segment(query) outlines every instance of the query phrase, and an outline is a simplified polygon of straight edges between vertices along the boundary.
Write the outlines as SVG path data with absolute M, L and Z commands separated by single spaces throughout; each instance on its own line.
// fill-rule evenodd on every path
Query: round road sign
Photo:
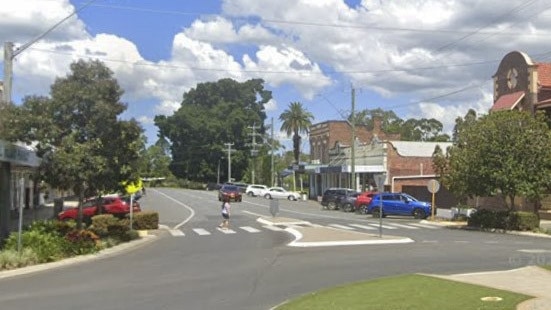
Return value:
M 437 180 L 433 179 L 432 179 L 428 181 L 427 187 L 429 192 L 434 194 L 434 193 L 438 192 L 440 188 L 440 184 Z

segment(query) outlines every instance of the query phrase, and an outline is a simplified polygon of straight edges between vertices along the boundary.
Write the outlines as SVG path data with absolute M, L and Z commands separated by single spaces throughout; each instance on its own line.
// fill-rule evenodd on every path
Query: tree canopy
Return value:
M 282 131 L 286 132 L 287 136 L 292 136 L 293 142 L 293 151 L 295 163 L 299 163 L 301 138 L 300 133 L 307 133 L 309 128 L 312 124 L 314 117 L 310 112 L 306 110 L 300 102 L 291 102 L 288 108 L 281 114 L 279 118 L 282 122 L 281 129 Z
M 377 108 L 377 109 L 368 110 L 370 109 L 362 110 L 355 114 L 355 124 L 360 125 L 364 125 L 369 129 L 373 129 L 374 125 L 374 118 L 379 117 L 382 122 L 382 130 L 388 134 L 400 134 L 400 139 L 403 141 L 434 141 L 438 142 L 449 141 L 450 137 L 446 134 L 442 134 L 443 124 L 439 121 L 433 118 L 428 119 L 426 118 L 416 119 L 412 118 L 404 120 L 399 117 L 392 111 L 387 111 Z
M 222 167 L 220 171 L 227 178 L 227 160 L 229 145 L 231 148 L 231 177 L 240 180 L 247 169 L 251 155 L 251 140 L 249 127 L 254 125 L 259 126 L 258 134 L 265 135 L 264 122 L 266 118 L 264 106 L 272 97 L 271 92 L 264 89 L 263 80 L 257 79 L 240 82 L 230 79 L 222 79 L 216 82 L 201 83 L 183 95 L 181 106 L 172 116 L 157 115 L 154 122 L 159 129 L 161 138 L 166 138 L 170 141 L 172 160 L 169 168 L 176 177 L 203 182 L 213 181 L 217 179 L 219 160 Z
M 535 200 L 539 200 L 551 183 L 551 154 L 548 149 L 551 144 L 551 134 L 546 122 L 545 116 L 541 113 L 537 113 L 534 118 L 530 112 L 516 111 L 507 111 L 493 112 L 474 121 L 475 114 L 470 111 L 464 120 L 457 120 L 456 141 L 449 154 L 449 168 L 441 170 L 447 172 L 445 179 L 448 186 L 454 192 L 471 196 L 489 196 L 500 194 L 509 199 L 507 206 L 511 209 L 515 209 L 515 198 L 520 196 Z M 466 122 L 470 126 L 463 126 Z
M 121 188 L 120 181 L 132 181 L 138 178 L 137 171 L 139 152 L 144 146 L 143 130 L 135 120 L 121 121 L 118 116 L 126 110 L 126 105 L 120 101 L 123 91 L 109 69 L 99 61 L 85 61 L 81 60 L 71 64 L 71 71 L 65 78 L 57 78 L 51 88 L 51 97 L 39 96 L 29 96 L 24 98 L 22 105 L 5 107 L 0 117 L 3 125 L 1 136 L 10 141 L 19 141 L 36 144 L 37 155 L 43 158 L 40 169 L 41 177 L 52 186 L 62 189 L 71 189 L 79 196 L 96 194 L 102 191 L 113 191 Z

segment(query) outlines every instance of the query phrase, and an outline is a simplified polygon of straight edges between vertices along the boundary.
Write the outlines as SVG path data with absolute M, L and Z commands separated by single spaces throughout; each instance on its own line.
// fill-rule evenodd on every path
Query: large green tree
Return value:
M 459 122 L 461 128 L 457 132 L 457 140 L 451 150 L 449 158 L 449 172 L 447 179 L 451 190 L 472 196 L 488 196 L 500 194 L 507 198 L 504 203 L 511 210 L 515 209 L 515 197 L 523 197 L 536 201 L 541 198 L 551 183 L 551 154 L 548 149 L 551 144 L 551 134 L 543 114 L 539 113 L 534 116 L 530 113 L 519 111 L 499 111 L 483 116 L 476 121 L 472 120 L 473 113 L 468 114 L 469 118 L 469 126 L 462 126 L 465 122 Z
M 377 117 L 381 119 L 382 123 L 382 130 L 388 134 L 400 134 L 400 139 L 404 141 L 449 141 L 450 137 L 446 134 L 442 134 L 443 124 L 439 121 L 433 118 L 429 119 L 424 118 L 420 119 L 416 119 L 412 118 L 404 120 L 399 117 L 392 111 L 387 111 L 377 108 L 377 109 L 368 110 L 370 109 L 362 110 L 355 114 L 355 123 L 359 125 L 364 125 L 371 130 L 374 126 L 374 119 Z
M 24 99 L 22 105 L 5 107 L 0 117 L 3 125 L 1 136 L 11 141 L 21 141 L 35 144 L 38 156 L 42 158 L 40 169 L 40 177 L 54 187 L 67 190 L 71 189 L 79 198 L 79 227 L 82 219 L 81 203 L 85 195 L 93 195 L 106 191 L 121 190 L 121 181 L 133 181 L 137 179 L 139 151 L 144 145 L 143 130 L 135 120 L 121 121 L 118 116 L 126 110 L 126 105 L 120 101 L 123 91 L 109 69 L 99 61 L 85 61 L 81 60 L 71 64 L 69 74 L 63 78 L 57 78 L 51 88 L 50 97 L 40 96 L 29 96 Z
M 312 124 L 314 118 L 313 114 L 306 110 L 300 102 L 291 102 L 288 108 L 280 115 L 279 120 L 282 121 L 281 130 L 285 132 L 288 136 L 292 136 L 293 144 L 293 151 L 295 163 L 298 164 L 300 156 L 301 133 L 307 133 L 309 128 Z
M 166 137 L 171 144 L 171 151 L 172 161 L 169 168 L 175 176 L 185 179 L 204 182 L 213 181 L 217 179 L 219 160 L 221 168 L 222 179 L 227 179 L 228 163 L 228 150 L 231 149 L 231 177 L 238 180 L 242 179 L 248 166 L 251 155 L 251 139 L 249 127 L 255 125 L 260 127 L 258 131 L 261 135 L 265 134 L 264 122 L 266 118 L 264 106 L 272 97 L 270 91 L 264 89 L 264 81 L 260 79 L 254 79 L 243 82 L 239 82 L 231 79 L 222 79 L 216 82 L 201 83 L 183 95 L 183 100 L 179 109 L 172 116 L 157 115 L 154 122 L 159 129 L 161 139 Z

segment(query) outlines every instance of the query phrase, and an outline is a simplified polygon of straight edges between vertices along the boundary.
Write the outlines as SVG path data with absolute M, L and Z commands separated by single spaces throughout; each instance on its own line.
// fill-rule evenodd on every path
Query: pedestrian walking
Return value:
M 223 220 L 219 227 L 223 229 L 228 229 L 229 227 L 229 223 L 231 206 L 229 202 L 229 199 L 224 199 L 222 206 L 221 212 L 222 214 Z

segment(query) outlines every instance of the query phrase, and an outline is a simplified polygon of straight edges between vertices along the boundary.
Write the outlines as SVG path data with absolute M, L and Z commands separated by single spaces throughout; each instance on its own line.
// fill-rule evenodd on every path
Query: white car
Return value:
M 248 185 L 245 191 L 245 193 L 249 196 L 262 196 L 268 189 L 269 188 L 265 185 L 255 184 L 252 184 Z
M 271 187 L 263 193 L 264 198 L 269 199 L 286 199 L 296 201 L 300 199 L 300 194 L 296 192 L 292 192 L 288 191 L 281 187 Z

